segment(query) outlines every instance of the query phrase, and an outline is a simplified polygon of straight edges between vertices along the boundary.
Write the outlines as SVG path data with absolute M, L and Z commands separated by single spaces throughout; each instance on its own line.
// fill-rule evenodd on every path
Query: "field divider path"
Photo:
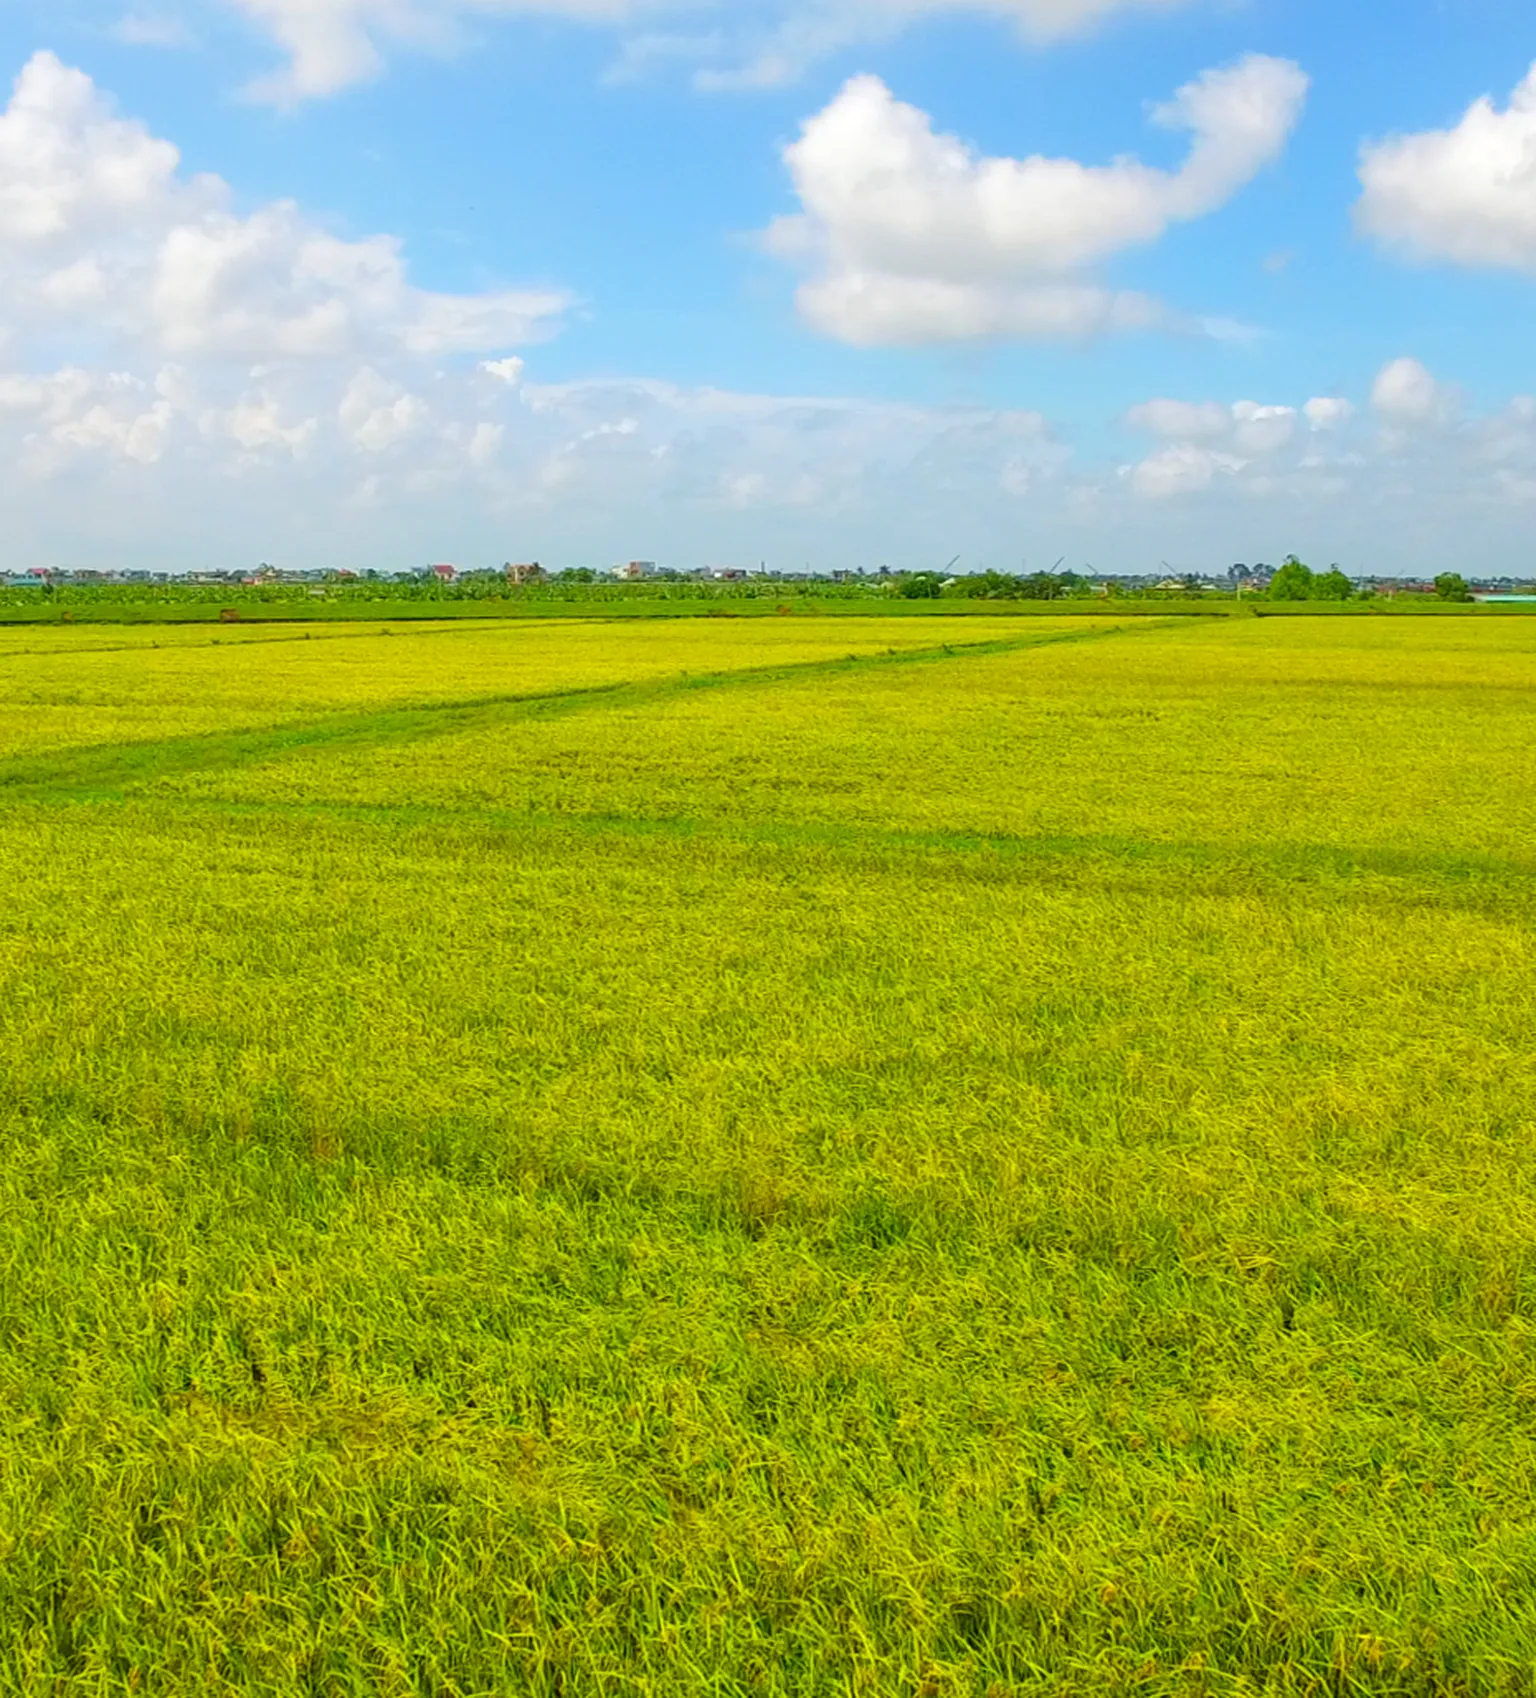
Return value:
M 950 642 L 939 646 L 639 680 L 620 680 L 556 689 L 330 714 L 316 719 L 142 742 L 92 745 L 52 755 L 30 756 L 0 764 L 0 801 L 83 801 L 123 799 L 130 791 L 161 778 L 250 764 L 271 756 L 346 745 L 404 743 L 480 729 L 512 720 L 643 704 L 697 691 L 749 687 L 870 667 L 928 665 L 1170 628 L 1183 621 L 1141 619 L 1131 623 L 972 642 Z

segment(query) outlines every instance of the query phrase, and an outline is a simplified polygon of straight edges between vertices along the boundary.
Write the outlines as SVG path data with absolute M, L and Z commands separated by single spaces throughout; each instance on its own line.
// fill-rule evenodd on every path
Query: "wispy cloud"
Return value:
M 114 38 L 127 45 L 166 49 L 192 48 L 196 38 L 185 20 L 176 14 L 167 12 L 130 12 L 118 20 L 112 31 Z
M 255 97 L 284 105 L 324 96 L 382 74 L 393 52 L 452 49 L 466 39 L 466 31 L 505 18 L 538 16 L 616 33 L 621 74 L 665 62 L 688 62 L 700 87 L 722 90 L 782 86 L 827 55 L 894 36 L 924 19 L 965 12 L 997 19 L 1027 40 L 1042 44 L 1103 26 L 1114 18 L 1170 12 L 1199 0 L 202 0 L 240 13 L 286 56 L 282 67 L 252 84 Z

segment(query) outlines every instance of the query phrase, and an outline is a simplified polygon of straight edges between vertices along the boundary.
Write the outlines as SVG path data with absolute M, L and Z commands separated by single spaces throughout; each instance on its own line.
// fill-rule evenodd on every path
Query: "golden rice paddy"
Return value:
M 841 1695 L 1527 1694 L 1536 1688 L 1536 753 L 1536 621 L 818 619 L 0 631 L 0 1692 L 65 1695 Z

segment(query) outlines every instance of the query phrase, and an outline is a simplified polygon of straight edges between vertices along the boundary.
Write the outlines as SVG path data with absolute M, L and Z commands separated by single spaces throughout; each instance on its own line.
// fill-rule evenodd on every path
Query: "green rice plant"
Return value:
M 866 642 L 817 622 L 571 627 L 267 644 L 78 650 L 79 704 L 62 647 L 0 781 L 0 1690 L 41 1694 L 956 1694 L 1527 1694 L 1536 1682 L 1536 1182 L 1530 716 L 1536 629 L 1514 622 L 1306 621 L 974 627 L 975 643 L 865 620 Z

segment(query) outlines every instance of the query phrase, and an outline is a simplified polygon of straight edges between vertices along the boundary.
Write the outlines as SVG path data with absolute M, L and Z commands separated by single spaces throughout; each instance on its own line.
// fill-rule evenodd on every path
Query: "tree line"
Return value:
M 1368 598 L 1372 592 L 1358 590 L 1353 582 L 1335 565 L 1325 572 L 1317 573 L 1293 554 L 1277 570 L 1264 593 L 1269 600 L 1290 602 L 1323 601 L 1340 602 L 1358 598 Z M 1435 597 L 1443 601 L 1468 602 L 1473 599 L 1469 585 L 1460 573 L 1445 572 L 1433 579 Z

